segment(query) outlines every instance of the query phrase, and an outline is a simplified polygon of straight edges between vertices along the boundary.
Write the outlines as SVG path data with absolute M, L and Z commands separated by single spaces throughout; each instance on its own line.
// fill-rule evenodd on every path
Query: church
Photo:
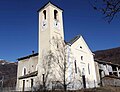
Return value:
M 19 58 L 18 59 L 17 81 L 16 89 L 20 91 L 24 91 L 37 90 L 44 88 L 45 89 L 50 89 L 48 90 L 55 89 L 76 90 L 84 88 L 93 88 L 98 86 L 97 84 L 97 80 L 95 68 L 94 59 L 94 55 L 90 49 L 82 36 L 83 35 L 78 35 L 72 39 L 68 42 L 67 43 L 64 39 L 64 35 L 63 16 L 63 10 L 57 6 L 50 2 L 48 2 L 48 3 L 38 10 L 38 14 L 39 18 L 38 17 L 39 23 L 38 21 L 39 41 L 38 39 L 39 48 L 38 53 L 34 53 L 34 52 L 30 55 Z

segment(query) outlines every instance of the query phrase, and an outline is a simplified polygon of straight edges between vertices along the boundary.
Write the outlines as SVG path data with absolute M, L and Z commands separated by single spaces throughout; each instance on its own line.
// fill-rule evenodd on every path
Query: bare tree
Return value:
M 103 16 L 104 14 L 104 19 L 108 21 L 109 24 L 115 17 L 116 16 L 119 14 L 120 10 L 120 0 L 89 0 L 90 3 L 94 9 L 100 12 L 102 12 Z
M 73 68 L 72 64 L 73 64 L 72 60 L 68 60 L 73 57 L 71 57 L 71 52 L 69 47 L 70 46 L 66 44 L 62 38 L 54 37 L 50 40 L 51 47 L 50 45 L 51 49 L 48 53 L 44 53 L 42 57 L 42 66 L 41 66 L 43 70 L 42 71 L 41 77 L 39 77 L 44 79 L 40 80 L 42 79 L 38 79 L 39 88 L 45 90 L 49 89 L 52 83 L 52 87 L 56 89 L 57 87 L 57 89 L 61 88 L 59 89 L 64 89 L 66 92 L 68 85 L 72 84 L 74 80 L 73 75 Z
M 54 61 L 54 57 L 52 52 L 50 51 L 49 51 L 44 55 L 43 53 L 42 60 L 41 64 L 42 62 L 41 67 L 42 72 L 40 73 L 42 73 L 39 77 L 38 75 L 37 82 L 38 86 L 37 89 L 38 91 L 43 90 L 44 91 L 48 90 L 53 77 L 52 72 L 53 72 L 52 69 L 52 62 Z
M 66 45 L 66 44 L 62 38 L 57 38 L 59 37 L 54 38 L 54 36 L 51 41 L 51 42 L 53 49 L 54 52 L 53 52 L 55 56 L 55 63 L 54 61 L 55 64 L 56 78 L 57 76 L 56 81 L 56 82 L 62 85 L 64 90 L 66 91 L 69 84 L 73 83 L 73 78 L 72 77 L 73 73 L 72 69 L 73 71 L 72 66 L 72 62 L 69 61 L 70 55 L 71 53 L 68 45 Z

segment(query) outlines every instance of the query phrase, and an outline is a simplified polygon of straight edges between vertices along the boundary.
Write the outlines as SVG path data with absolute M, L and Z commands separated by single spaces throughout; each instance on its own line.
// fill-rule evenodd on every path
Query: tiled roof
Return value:
M 82 35 L 78 35 L 72 39 L 68 42 L 67 43 L 67 44 L 71 45 L 78 40 L 81 36 Z
M 93 61 L 95 61 L 99 63 L 111 65 L 118 66 L 120 66 L 119 64 L 116 64 L 109 62 L 96 59 Z

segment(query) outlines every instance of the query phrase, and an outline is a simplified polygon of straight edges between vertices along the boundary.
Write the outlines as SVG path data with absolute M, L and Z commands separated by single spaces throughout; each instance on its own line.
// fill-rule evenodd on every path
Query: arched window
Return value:
M 46 19 L 46 10 L 44 10 L 43 13 L 44 19 Z
M 75 67 L 75 73 L 77 73 L 77 69 L 76 60 L 74 61 Z
M 56 10 L 54 10 L 54 19 L 58 20 L 57 19 L 58 15 L 58 11 Z
M 57 44 L 57 48 L 59 48 L 58 42 Z
M 81 60 L 83 60 L 83 56 L 81 56 Z
M 24 75 L 26 75 L 26 68 L 24 68 Z

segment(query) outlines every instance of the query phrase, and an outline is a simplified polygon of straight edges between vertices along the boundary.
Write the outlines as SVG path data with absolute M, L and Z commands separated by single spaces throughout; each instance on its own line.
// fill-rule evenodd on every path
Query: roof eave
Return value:
M 22 57 L 17 59 L 18 61 L 26 59 L 34 56 L 38 56 L 38 53 L 34 53 L 36 54 L 32 54 L 27 56 Z
M 77 41 L 81 36 L 82 35 L 77 35 L 77 36 L 73 38 L 73 39 L 68 42 L 66 43 L 71 46 L 71 45 Z
M 51 4 L 52 5 L 56 7 L 62 11 L 64 10 L 61 8 L 49 1 L 50 2 L 48 2 L 43 6 L 39 9 L 36 11 L 39 12 L 49 5 Z

